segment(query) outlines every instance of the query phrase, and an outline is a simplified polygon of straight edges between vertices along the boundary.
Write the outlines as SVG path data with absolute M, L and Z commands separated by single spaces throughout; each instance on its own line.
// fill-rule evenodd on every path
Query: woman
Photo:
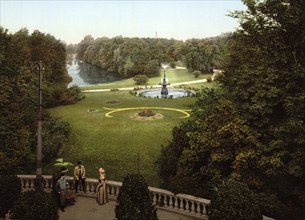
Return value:
M 105 177 L 105 172 L 103 168 L 99 168 L 100 177 L 99 177 L 98 181 L 99 183 L 97 187 L 97 200 L 98 204 L 102 205 L 103 204 L 104 204 L 108 202 L 108 198 L 106 190 Z

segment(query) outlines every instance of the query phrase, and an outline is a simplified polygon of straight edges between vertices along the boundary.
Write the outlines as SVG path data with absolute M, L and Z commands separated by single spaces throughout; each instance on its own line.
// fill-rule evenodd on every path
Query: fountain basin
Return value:
M 139 91 L 137 95 L 143 97 L 160 98 L 175 98 L 188 97 L 192 97 L 194 94 L 194 92 L 187 90 L 184 89 L 168 88 L 168 94 L 166 95 L 161 95 L 161 90 L 159 89 L 147 89 Z

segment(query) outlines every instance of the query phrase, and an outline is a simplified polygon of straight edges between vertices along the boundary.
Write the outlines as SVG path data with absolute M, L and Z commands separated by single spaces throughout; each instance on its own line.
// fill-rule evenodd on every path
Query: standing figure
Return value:
M 64 211 L 65 205 L 66 194 L 67 188 L 67 183 L 65 178 L 64 177 L 64 173 L 62 173 L 61 172 L 60 177 L 56 183 L 56 190 L 60 197 L 60 208 L 63 212 Z
M 108 198 L 106 189 L 105 176 L 105 172 L 103 168 L 99 168 L 99 172 L 100 176 L 98 180 L 99 183 L 97 187 L 97 200 L 98 204 L 102 205 L 103 204 L 107 203 L 108 202 Z
M 82 185 L 81 189 L 85 192 L 86 192 L 85 183 L 86 178 L 85 175 L 85 167 L 83 166 L 81 161 L 78 161 L 78 165 L 74 168 L 74 172 L 75 186 L 75 190 L 76 194 L 78 191 L 79 183 L 81 180 L 81 185 Z

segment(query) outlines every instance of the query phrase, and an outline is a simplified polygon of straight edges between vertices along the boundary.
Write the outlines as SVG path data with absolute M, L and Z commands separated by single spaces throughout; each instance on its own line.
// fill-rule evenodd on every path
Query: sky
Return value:
M 132 0 L 134 1 L 123 0 L 118 1 L 94 0 L 0 0 L 0 24 L 3 28 L 8 29 L 10 33 L 14 33 L 22 28 L 27 28 L 31 34 L 35 30 L 52 35 L 56 38 L 68 44 L 73 43 L 78 43 L 87 35 L 91 35 L 95 38 L 100 37 L 107 37 L 111 38 L 117 36 L 130 37 L 171 38 L 179 40 L 184 40 L 192 38 L 202 38 L 218 36 L 223 33 L 235 31 L 239 25 L 237 20 L 226 15 L 231 11 L 240 10 L 246 10 L 241 0 L 178 0 L 163 1 L 151 0 Z

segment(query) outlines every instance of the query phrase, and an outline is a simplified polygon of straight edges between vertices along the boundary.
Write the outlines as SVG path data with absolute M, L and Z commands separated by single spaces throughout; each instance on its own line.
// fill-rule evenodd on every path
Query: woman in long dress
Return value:
M 104 204 L 108 202 L 108 198 L 106 189 L 105 176 L 105 172 L 103 168 L 100 168 L 99 171 L 100 176 L 98 180 L 99 183 L 97 187 L 97 200 L 98 204 L 102 205 L 103 204 Z

